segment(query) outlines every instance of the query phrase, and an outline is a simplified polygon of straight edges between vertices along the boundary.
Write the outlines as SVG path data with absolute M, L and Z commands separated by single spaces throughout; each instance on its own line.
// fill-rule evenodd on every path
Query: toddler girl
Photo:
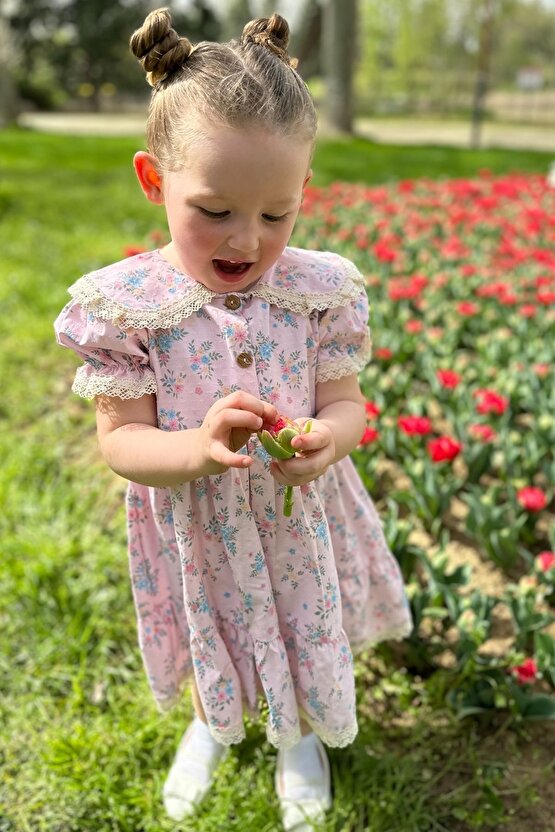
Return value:
M 225 748 L 244 739 L 243 711 L 257 715 L 260 696 L 266 702 L 268 739 L 278 750 L 276 785 L 286 829 L 308 829 L 330 805 L 329 764 L 322 744 L 342 747 L 354 741 L 357 730 L 351 649 L 408 634 L 411 621 L 397 564 L 386 546 L 377 514 L 348 456 L 363 434 L 366 412 L 356 376 L 370 358 L 367 297 L 358 269 L 339 255 L 287 247 L 310 171 L 317 117 L 309 94 L 287 53 L 288 24 L 278 15 L 248 23 L 239 41 L 192 44 L 173 31 L 167 9 L 152 12 L 130 41 L 154 88 L 148 121 L 148 152 L 137 152 L 133 164 L 146 199 L 165 208 L 172 241 L 162 249 L 134 256 L 84 276 L 69 290 L 73 298 L 56 320 L 58 340 L 85 358 L 72 387 L 77 394 L 96 398 L 98 434 L 103 455 L 112 469 L 128 480 L 129 559 L 141 649 L 153 694 L 161 710 L 174 706 L 191 678 L 196 717 L 182 739 L 164 788 L 165 809 L 176 820 L 191 812 L 208 789 Z M 293 457 L 273 460 L 257 437 L 262 428 L 280 427 L 283 415 L 310 429 L 292 438 Z M 285 487 L 296 486 L 291 517 L 283 514 Z

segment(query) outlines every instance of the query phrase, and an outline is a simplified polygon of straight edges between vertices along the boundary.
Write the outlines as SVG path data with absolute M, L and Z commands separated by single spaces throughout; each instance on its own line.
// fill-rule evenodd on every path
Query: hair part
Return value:
M 206 41 L 193 45 L 187 38 L 179 36 L 172 27 L 169 9 L 162 8 L 149 13 L 142 26 L 131 36 L 130 49 L 141 63 L 153 88 L 146 128 L 149 151 L 155 156 L 162 171 L 177 170 L 183 167 L 188 143 L 198 132 L 199 120 L 231 127 L 254 127 L 278 131 L 314 142 L 317 120 L 314 104 L 305 83 L 296 71 L 296 62 L 288 56 L 289 27 L 287 21 L 277 14 L 247 23 L 240 38 L 223 44 Z

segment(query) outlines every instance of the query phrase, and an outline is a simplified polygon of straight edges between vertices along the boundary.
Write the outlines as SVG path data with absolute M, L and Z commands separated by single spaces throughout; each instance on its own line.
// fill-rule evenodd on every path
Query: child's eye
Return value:
M 263 218 L 264 219 L 269 222 L 273 222 L 273 223 L 282 221 L 286 219 L 287 215 L 288 214 L 286 214 L 279 216 L 275 216 L 266 214 L 262 214 Z
M 199 211 L 204 215 L 209 218 L 214 219 L 222 219 L 228 216 L 230 212 L 229 211 L 215 212 L 209 210 L 202 207 L 198 206 Z

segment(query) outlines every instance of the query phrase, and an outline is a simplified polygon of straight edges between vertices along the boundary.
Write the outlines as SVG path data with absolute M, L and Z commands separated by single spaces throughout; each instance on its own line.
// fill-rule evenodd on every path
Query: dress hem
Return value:
M 412 621 L 406 621 L 397 626 L 390 628 L 382 633 L 373 637 L 367 636 L 357 640 L 350 640 L 350 645 L 353 655 L 358 656 L 378 644 L 388 641 L 401 641 L 409 636 L 413 629 Z M 328 747 L 343 747 L 353 742 L 358 730 L 355 720 L 352 726 L 339 733 L 340 741 L 338 742 L 332 738 L 337 735 L 323 731 L 299 708 L 302 717 Z M 153 694 L 157 708 L 162 713 L 167 713 L 179 703 L 189 682 L 194 678 L 194 672 L 191 666 L 191 670 L 185 673 L 175 693 L 170 697 L 161 700 Z M 245 737 L 244 727 L 229 732 L 229 740 L 223 741 L 224 732 L 212 732 L 215 739 L 223 745 L 230 745 L 240 743 Z M 276 743 L 274 738 L 268 736 L 269 742 L 277 748 L 288 748 L 295 744 L 300 738 L 300 730 L 285 735 L 285 740 L 281 743 Z M 258 718 L 258 713 L 244 701 L 244 713 L 254 719 Z M 294 742 L 287 743 L 289 735 L 298 737 Z

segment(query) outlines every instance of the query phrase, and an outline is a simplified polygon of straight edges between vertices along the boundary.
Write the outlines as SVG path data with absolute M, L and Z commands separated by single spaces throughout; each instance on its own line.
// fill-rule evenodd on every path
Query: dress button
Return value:
M 231 294 L 232 295 L 227 295 L 225 299 L 224 304 L 229 310 L 234 310 L 238 309 L 241 305 L 241 301 L 239 297 Z
M 243 368 L 247 368 L 252 365 L 253 361 L 253 357 L 251 353 L 243 352 L 236 357 L 237 364 Z

